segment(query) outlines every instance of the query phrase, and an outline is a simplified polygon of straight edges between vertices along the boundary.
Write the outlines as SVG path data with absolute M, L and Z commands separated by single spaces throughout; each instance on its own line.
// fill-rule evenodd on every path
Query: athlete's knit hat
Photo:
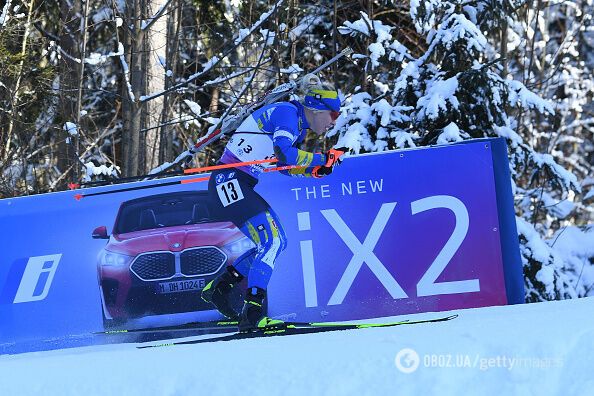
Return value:
M 312 109 L 321 110 L 328 110 L 336 112 L 340 111 L 341 102 L 338 96 L 338 92 L 333 89 L 324 89 L 312 88 L 307 91 L 304 97 L 304 106 Z

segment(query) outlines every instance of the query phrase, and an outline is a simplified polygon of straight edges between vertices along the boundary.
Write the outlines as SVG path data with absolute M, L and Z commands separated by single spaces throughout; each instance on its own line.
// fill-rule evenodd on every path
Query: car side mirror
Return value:
M 109 237 L 107 233 L 107 228 L 104 226 L 100 226 L 96 228 L 95 229 L 92 234 L 92 238 L 95 239 L 109 239 Z

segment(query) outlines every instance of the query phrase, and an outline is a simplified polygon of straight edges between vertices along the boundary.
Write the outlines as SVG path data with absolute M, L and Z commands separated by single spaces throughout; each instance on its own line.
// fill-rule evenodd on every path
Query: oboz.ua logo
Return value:
M 63 254 L 30 257 L 27 263 L 14 299 L 13 303 L 20 303 L 44 300 L 48 294 L 56 272 L 57 268 Z

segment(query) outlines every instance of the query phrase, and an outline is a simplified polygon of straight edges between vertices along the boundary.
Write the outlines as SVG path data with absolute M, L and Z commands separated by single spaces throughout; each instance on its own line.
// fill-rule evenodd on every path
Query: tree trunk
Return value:
M 140 142 L 140 131 L 142 123 L 142 105 L 139 101 L 142 91 L 144 77 L 142 66 L 143 34 L 141 30 L 141 12 L 142 0 L 126 0 L 126 13 L 125 24 L 132 27 L 132 31 L 124 28 L 124 45 L 126 53 L 126 59 L 129 69 L 130 93 L 125 83 L 124 85 L 123 100 L 123 122 L 124 126 L 122 140 L 122 172 L 125 177 L 137 175 L 139 170 Z
M 167 21 L 167 17 L 164 16 L 157 19 L 155 23 L 148 29 L 146 37 L 146 44 L 147 50 L 146 55 L 147 87 L 149 93 L 159 92 L 165 90 L 165 74 L 167 66 L 167 36 L 168 30 Z M 146 106 L 147 114 L 145 127 L 147 130 L 143 140 L 146 144 L 145 150 L 146 170 L 150 170 L 158 166 L 160 139 L 159 133 L 164 103 L 164 97 L 161 96 L 148 102 Z M 148 0 L 148 15 L 154 15 L 162 4 L 162 0 Z
M 168 14 L 167 25 L 166 56 L 166 67 L 167 71 L 171 70 L 173 75 L 165 77 L 165 89 L 169 89 L 174 84 L 175 66 L 178 60 L 179 40 L 179 35 L 182 17 L 183 2 L 178 0 L 174 0 L 171 6 L 172 11 Z M 163 96 L 163 104 L 161 114 L 161 124 L 163 125 L 160 129 L 159 163 L 163 163 L 169 161 L 173 158 L 173 134 L 174 126 L 165 126 L 164 124 L 170 119 L 175 102 L 173 94 L 168 94 Z
M 58 137 L 58 169 L 62 172 L 68 172 L 73 165 L 76 166 L 76 154 L 72 144 L 72 140 L 69 134 L 61 127 L 67 122 L 76 122 L 77 104 L 77 90 L 79 78 L 79 64 L 73 59 L 64 55 L 59 65 L 60 69 L 60 114 L 61 116 L 57 130 Z M 65 1 L 60 4 L 61 26 L 62 32 L 60 36 L 60 45 L 65 52 L 73 57 L 80 57 L 76 36 L 80 26 L 80 22 L 76 15 L 80 15 L 80 1 L 74 1 L 72 9 Z

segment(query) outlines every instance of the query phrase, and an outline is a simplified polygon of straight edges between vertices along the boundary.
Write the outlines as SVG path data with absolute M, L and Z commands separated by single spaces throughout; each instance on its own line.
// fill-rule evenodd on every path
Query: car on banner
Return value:
M 104 323 L 106 328 L 116 327 L 133 318 L 197 311 L 212 310 L 213 306 L 202 300 L 200 294 L 204 286 L 250 249 L 255 249 L 254 244 L 232 223 L 223 219 L 213 217 L 208 193 L 204 191 L 184 191 L 143 197 L 123 202 L 117 214 L 111 235 L 107 235 L 107 226 L 96 227 L 91 236 L 96 239 L 108 239 L 107 243 L 98 255 L 97 267 Z

